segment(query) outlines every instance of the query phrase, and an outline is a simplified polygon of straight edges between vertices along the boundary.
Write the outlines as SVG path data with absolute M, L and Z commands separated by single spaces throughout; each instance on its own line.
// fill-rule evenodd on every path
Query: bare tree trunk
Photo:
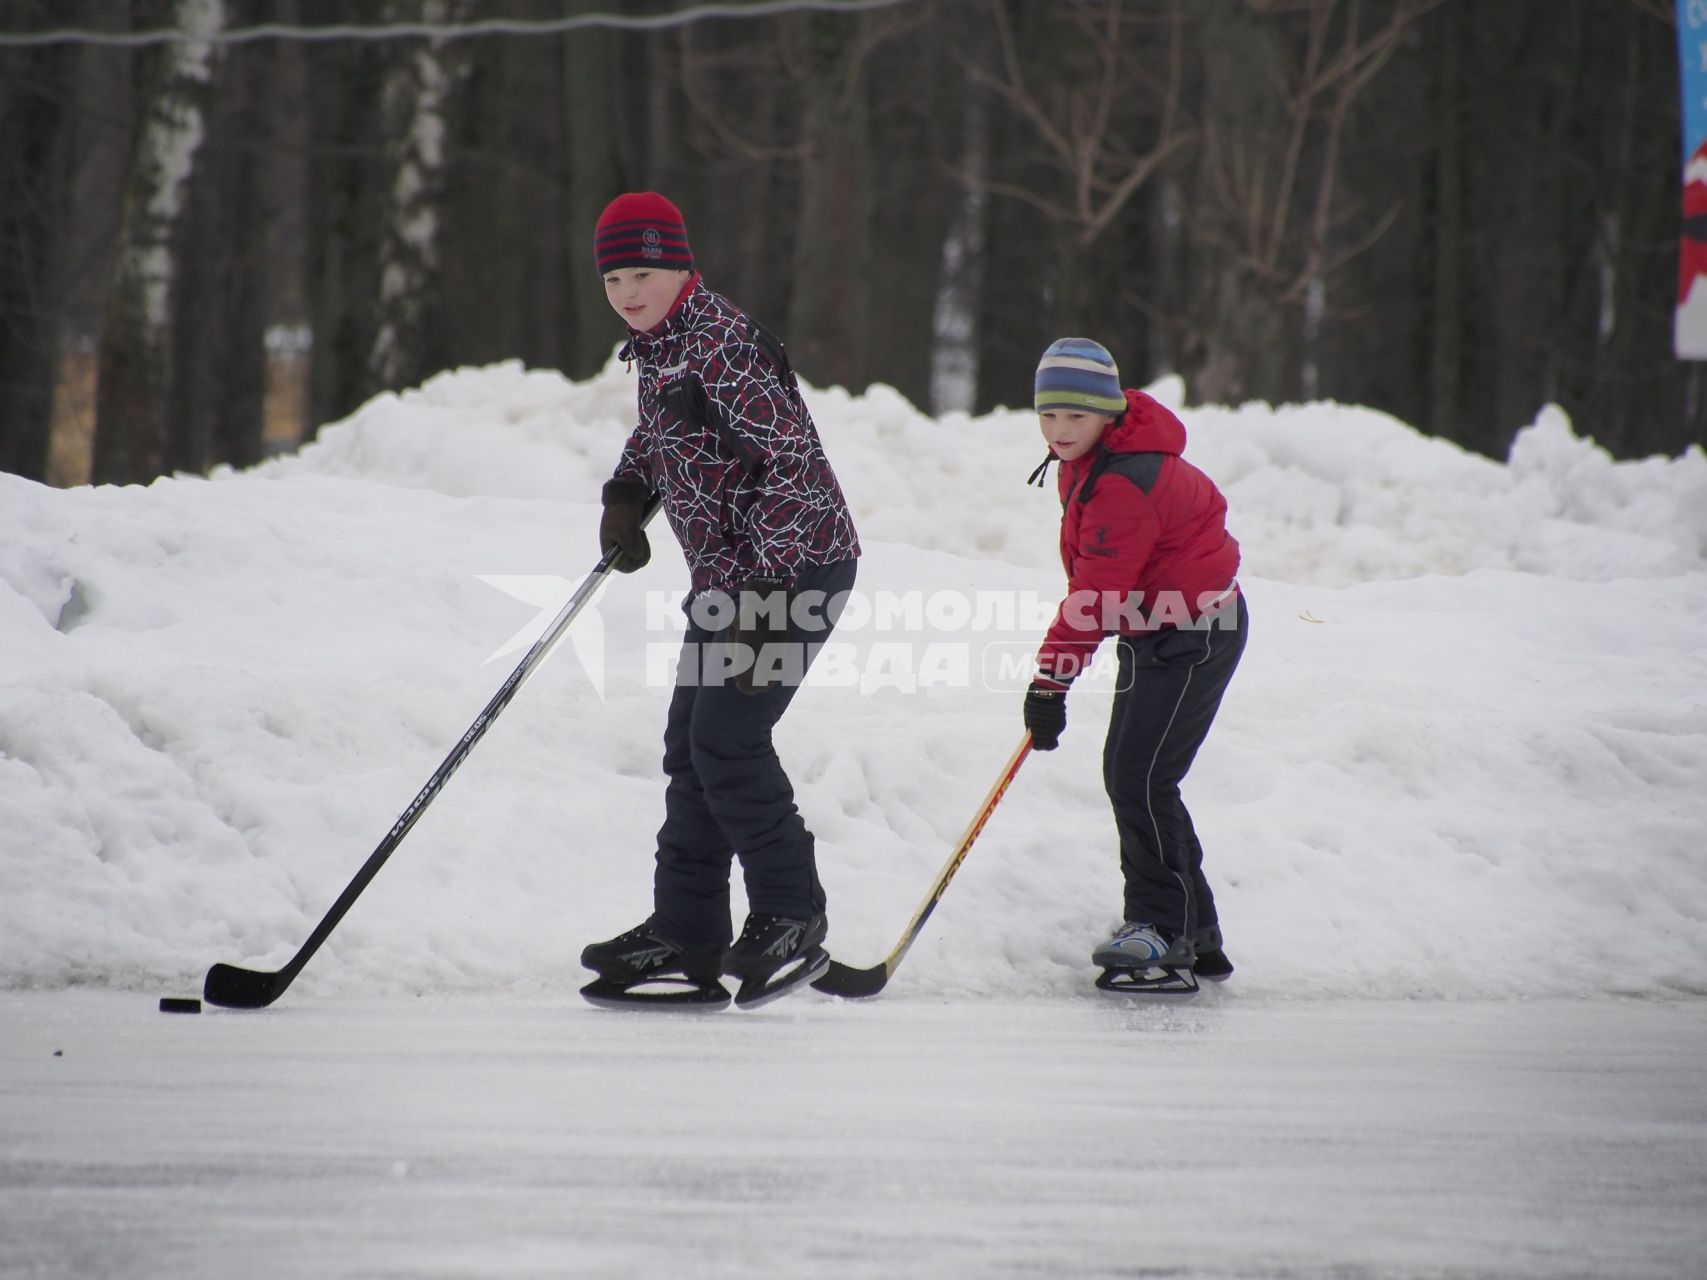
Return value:
M 266 152 L 258 174 L 262 227 L 255 247 L 260 254 L 265 302 L 261 313 L 264 372 L 262 435 L 262 453 L 290 448 L 299 442 L 310 425 L 307 419 L 307 376 L 313 338 L 309 322 L 306 208 L 302 196 L 308 181 L 309 124 L 307 58 L 302 44 L 282 42 L 268 51 L 267 94 L 264 100 Z M 280 22 L 301 22 L 299 0 L 277 0 L 273 16 Z
M 266 275 L 257 171 L 267 153 L 264 124 L 273 48 L 247 44 L 228 51 L 221 65 L 221 90 L 206 109 L 206 139 L 198 154 L 197 175 L 184 210 L 182 243 L 194 247 L 179 256 L 174 285 L 174 327 L 167 467 L 173 471 L 204 473 L 216 464 L 251 465 L 260 460 L 265 386 L 264 314 Z
M 224 0 L 172 0 L 171 21 L 188 38 L 160 49 L 157 84 L 145 96 L 135 162 L 127 189 L 113 286 L 100 342 L 94 479 L 103 483 L 145 482 L 161 474 L 168 459 L 170 386 L 174 363 L 172 328 L 178 245 L 177 236 L 205 127 L 204 114 L 214 75 L 215 47 L 205 39 L 224 27 Z
M 1187 373 L 1193 400 L 1234 404 L 1251 397 L 1283 398 L 1288 382 L 1287 317 L 1271 283 L 1258 278 L 1249 253 L 1242 251 L 1273 216 L 1284 216 L 1279 159 L 1286 154 L 1287 107 L 1280 91 L 1282 55 L 1274 36 L 1241 0 L 1203 0 L 1201 42 L 1205 71 L 1203 111 L 1205 133 L 1193 221 L 1199 244 L 1199 324 L 1203 339 L 1200 364 Z
M 604 206 L 624 190 L 622 115 L 618 93 L 621 45 L 606 32 L 585 29 L 564 38 L 564 130 L 567 141 L 563 181 L 565 216 L 559 233 L 563 237 L 571 337 L 563 368 L 574 378 L 596 373 L 608 360 L 622 331 L 606 300 L 593 255 L 593 228 Z
M 308 372 L 309 430 L 349 414 L 372 392 L 367 377 L 367 355 L 372 347 L 372 310 L 378 291 L 376 272 L 385 201 L 373 174 L 382 169 L 385 146 L 379 90 L 386 67 L 384 52 L 372 44 L 328 43 L 305 46 L 309 150 L 306 183 L 301 194 L 307 243 L 308 316 L 312 345 Z M 330 0 L 303 2 L 304 21 L 334 22 L 344 11 Z
M 74 80 L 68 106 L 69 194 L 64 213 L 51 238 L 60 259 L 47 317 L 57 327 L 59 354 L 55 377 L 47 483 L 63 486 L 87 484 L 91 480 L 96 414 L 98 340 L 112 283 L 126 188 L 135 153 L 134 117 L 139 96 L 132 51 L 92 45 L 76 50 Z M 107 8 L 97 0 L 86 0 L 75 15 L 56 12 L 57 19 L 117 31 L 128 29 L 130 17 L 123 7 Z
M 76 51 L 63 46 L 36 50 L 0 50 L 0 192 L 0 316 L 0 470 L 40 480 L 47 476 L 55 381 L 60 365 L 64 243 L 63 236 L 70 209 L 71 168 L 64 139 L 69 130 L 66 105 L 79 64 Z M 27 3 L 17 17 L 24 20 L 42 18 L 45 5 Z
M 967 178 L 957 196 L 957 206 L 942 240 L 933 311 L 929 411 L 936 414 L 952 411 L 972 412 L 977 404 L 981 310 L 989 197 L 985 194 L 990 160 L 989 111 L 981 89 L 969 81 L 965 86 L 958 141 L 959 156 L 955 165 Z
M 1149 297 L 1129 296 L 1134 309 L 1144 313 L 1148 321 L 1146 354 L 1151 372 L 1178 373 L 1188 365 L 1191 357 L 1192 301 L 1190 286 L 1191 244 L 1184 224 L 1186 203 L 1184 185 L 1180 174 L 1172 168 L 1161 177 L 1149 207 L 1151 288 Z
M 682 174 L 678 101 L 675 86 L 680 78 L 680 34 L 672 31 L 657 31 L 644 35 L 644 71 L 641 78 L 645 95 L 643 111 L 645 123 L 645 169 L 647 186 L 675 199 L 683 194 L 679 191 Z M 671 8 L 680 6 L 681 0 L 672 0 Z
M 1443 15 L 1435 111 L 1440 129 L 1438 151 L 1434 163 L 1435 219 L 1432 323 L 1430 329 L 1429 402 L 1428 429 L 1435 435 L 1451 437 L 1460 415 L 1464 321 L 1462 282 L 1464 222 L 1462 165 L 1464 158 L 1461 122 L 1460 47 L 1464 30 L 1461 6 L 1450 5 Z
M 388 208 L 379 248 L 378 291 L 372 343 L 366 365 L 370 390 L 394 389 L 417 381 L 425 375 L 424 334 L 439 261 L 442 214 L 440 203 L 445 184 L 447 112 L 455 76 L 444 41 L 433 40 L 399 49 L 386 77 L 381 104 L 391 149 Z M 394 4 L 388 10 L 392 18 L 442 23 L 454 16 L 452 0 L 429 0 L 424 4 Z
M 910 46 L 902 42 L 891 51 L 906 60 L 894 70 L 918 73 L 884 77 L 889 59 L 880 57 L 874 65 L 873 131 L 870 138 L 873 203 L 870 226 L 871 266 L 859 282 L 866 336 L 861 384 L 888 383 L 914 404 L 928 408 L 933 400 L 933 348 L 946 268 L 944 254 L 951 227 L 958 224 L 963 235 L 975 237 L 979 228 L 968 204 L 968 193 L 950 176 L 943 161 L 955 143 L 962 105 L 939 85 L 931 98 L 922 98 L 913 110 L 899 107 L 889 86 L 904 81 L 912 91 L 929 86 L 930 76 Z M 970 332 L 962 336 L 962 350 L 969 353 Z M 969 381 L 963 399 L 970 401 Z M 953 309 L 966 316 L 965 306 Z
M 540 40 L 463 41 L 442 198 L 441 269 L 437 274 L 427 357 L 439 367 L 517 359 L 534 366 L 559 367 L 572 348 L 571 262 L 565 259 L 570 238 L 568 114 L 562 107 L 566 79 L 562 48 L 555 42 Z
M 859 388 L 866 384 L 868 344 L 867 287 L 872 261 L 872 195 L 865 79 L 857 19 L 817 13 L 806 19 L 808 51 L 799 216 L 793 269 L 794 287 L 787 330 L 794 363 L 813 382 Z

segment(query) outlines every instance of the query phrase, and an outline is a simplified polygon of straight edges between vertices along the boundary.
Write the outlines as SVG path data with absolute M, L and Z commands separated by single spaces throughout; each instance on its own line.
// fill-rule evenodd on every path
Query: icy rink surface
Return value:
M 804 994 L 751 1013 L 667 1016 L 591 1011 L 569 989 L 528 997 L 285 998 L 266 1012 L 162 1016 L 151 995 L 77 990 L 0 994 L 0 1277 L 17 1278 L 682 1276 L 1291 1278 L 1680 1277 L 1699 1275 L 1707 1250 L 1706 1008 L 1700 1001 L 1278 1001 L 1211 989 L 1189 1004 L 1158 1007 L 1098 995 L 1017 1001 L 908 996 L 904 969 L 884 997 L 859 1005 Z

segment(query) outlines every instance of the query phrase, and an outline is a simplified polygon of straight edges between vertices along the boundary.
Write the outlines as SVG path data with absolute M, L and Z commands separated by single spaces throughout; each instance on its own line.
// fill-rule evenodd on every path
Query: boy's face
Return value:
M 668 314 L 690 273 L 686 271 L 637 267 L 618 269 L 605 273 L 603 278 L 608 301 L 619 316 L 633 329 L 643 332 L 651 330 Z
M 1095 448 L 1106 426 L 1113 420 L 1109 415 L 1087 410 L 1052 408 L 1039 412 L 1040 429 L 1044 438 L 1057 457 L 1064 462 L 1074 461 L 1086 455 Z

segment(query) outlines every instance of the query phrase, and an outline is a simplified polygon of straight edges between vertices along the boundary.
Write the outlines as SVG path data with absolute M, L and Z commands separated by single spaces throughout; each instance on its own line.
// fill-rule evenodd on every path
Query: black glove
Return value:
M 1024 699 L 1024 723 L 1031 735 L 1033 748 L 1040 751 L 1055 750 L 1066 725 L 1066 686 L 1041 678 L 1033 679 Z
M 736 619 L 729 629 L 728 637 L 731 644 L 737 647 L 736 659 L 740 659 L 739 647 L 744 645 L 752 660 L 735 674 L 735 685 L 743 693 L 752 695 L 764 692 L 770 685 L 769 675 L 775 663 L 766 663 L 764 672 L 759 670 L 763 646 L 787 641 L 789 597 L 784 585 L 774 580 L 754 579 L 746 583 L 736 595 L 737 611 Z
M 649 541 L 642 525 L 653 500 L 653 494 L 642 482 L 615 477 L 604 484 L 601 495 L 604 509 L 599 528 L 601 554 L 617 547 L 618 553 L 611 566 L 621 573 L 631 573 L 645 566 L 650 558 Z

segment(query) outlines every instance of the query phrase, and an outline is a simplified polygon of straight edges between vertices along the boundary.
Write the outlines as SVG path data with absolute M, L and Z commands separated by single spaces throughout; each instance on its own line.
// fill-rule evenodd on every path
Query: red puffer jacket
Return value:
M 1226 502 L 1212 480 L 1181 457 L 1186 441 L 1185 427 L 1172 412 L 1144 392 L 1127 389 L 1127 411 L 1109 426 L 1095 451 L 1059 468 L 1058 483 L 1063 509 L 1060 548 L 1070 587 L 1038 654 L 1039 673 L 1066 681 L 1084 670 L 1103 637 L 1116 632 L 1131 634 L 1190 622 L 1234 599 L 1239 546 L 1225 528 Z
M 669 315 L 650 332 L 633 334 L 620 356 L 639 363 L 639 423 L 626 444 L 612 478 L 639 481 L 658 496 L 690 568 L 694 592 L 733 591 L 752 579 L 792 580 L 801 570 L 859 556 L 859 545 L 850 512 L 780 344 L 725 298 L 707 289 L 695 273 Z

